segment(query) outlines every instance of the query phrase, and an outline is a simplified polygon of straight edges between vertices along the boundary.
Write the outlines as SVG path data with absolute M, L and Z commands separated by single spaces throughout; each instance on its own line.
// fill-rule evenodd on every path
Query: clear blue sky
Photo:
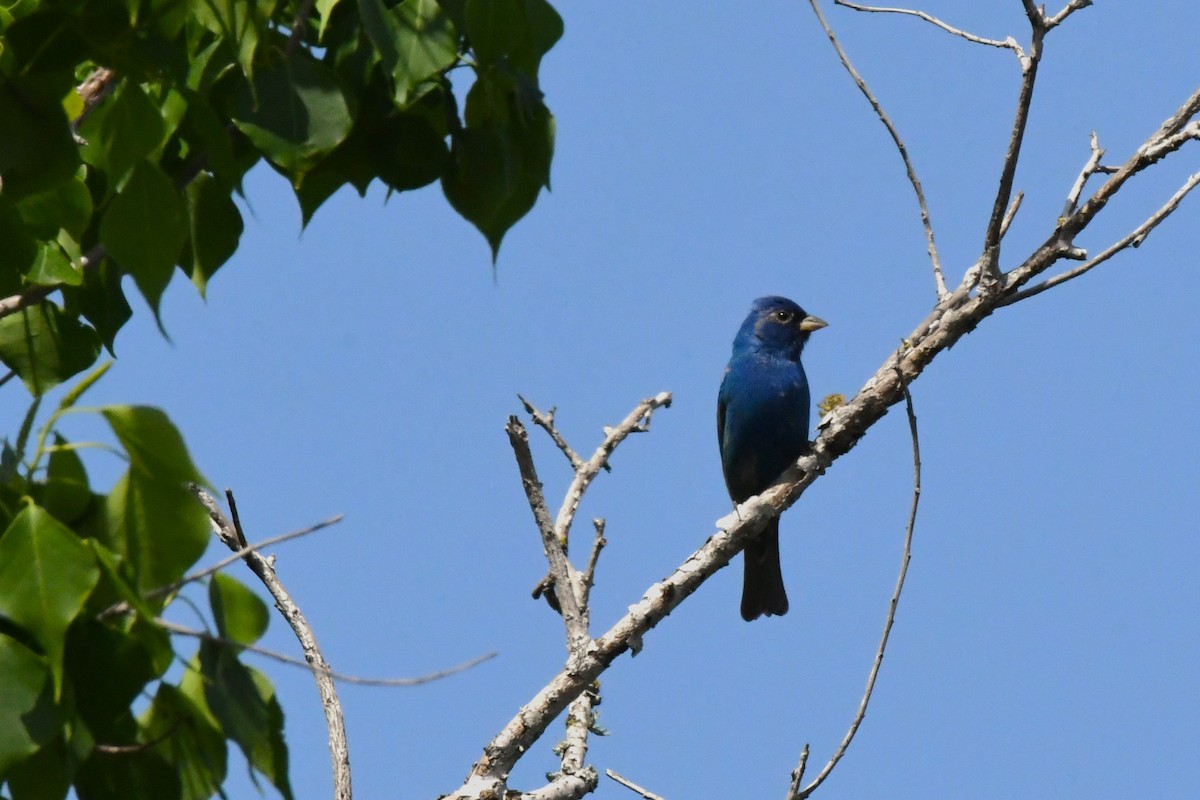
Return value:
M 502 427 L 520 392 L 544 408 L 555 404 L 565 435 L 582 452 L 642 397 L 670 389 L 676 403 L 619 450 L 580 512 L 609 520 L 592 616 L 600 631 L 701 544 L 728 509 L 713 434 L 715 394 L 734 331 L 756 295 L 784 293 L 829 321 L 804 356 L 814 394 L 854 393 L 931 307 L 934 289 L 914 200 L 891 142 L 837 62 L 805 2 L 743 3 L 560 4 L 567 33 L 543 63 L 544 89 L 559 126 L 552 192 L 506 238 L 494 276 L 484 239 L 451 211 L 436 187 L 401 196 L 338 194 L 305 231 L 284 180 L 262 167 L 248 177 L 243 248 L 212 282 L 206 304 L 179 278 L 164 299 L 169 344 L 141 312 L 117 340 L 119 361 L 91 400 L 159 404 L 176 420 L 208 479 L 235 490 L 250 538 L 263 538 L 345 512 L 341 527 L 277 549 L 278 567 L 337 669 L 366 676 L 416 676 L 496 649 L 500 656 L 469 673 L 417 689 L 342 688 L 358 797 L 432 797 L 457 787 L 484 744 L 563 664 L 560 620 L 528 595 L 546 567 Z M 938 360 L 913 387 L 926 471 L 912 569 L 872 706 L 856 742 L 819 797 L 1200 797 L 1194 729 L 1200 705 L 1200 425 L 1196 424 L 1200 199 L 1193 197 L 1142 245 L 1079 281 L 997 314 Z M 738 616 L 741 564 L 719 574 L 604 676 L 601 723 L 612 736 L 594 740 L 590 758 L 669 798 L 782 796 L 803 743 L 819 769 L 843 735 L 861 696 L 897 569 L 912 480 L 906 421 L 892 412 L 783 517 L 783 559 L 792 613 L 747 625 Z M 1196 87 L 1200 5 L 1159 1 L 1096 4 L 1050 35 L 1017 186 L 1027 194 L 1001 259 L 1008 269 L 1050 230 L 1096 130 L 1112 161 L 1121 161 Z M 1020 76 L 1012 53 L 969 44 L 912 19 L 825 11 L 905 137 L 927 193 L 948 279 L 955 283 L 980 251 Z M 282 696 L 298 797 L 328 797 L 330 783 L 323 717 L 308 674 L 264 661 Z M 1200 162 L 1194 144 L 1123 194 L 1079 243 L 1096 253 L 1160 204 Z M 1028 38 L 1019 1 L 925 2 L 923 8 L 982 36 Z M 534 789 L 554 767 L 558 724 L 514 774 L 513 786 Z M 540 472 L 556 505 L 569 477 L 565 461 L 535 432 Z M 265 644 L 299 653 L 279 618 Z M 604 778 L 598 798 L 634 797 Z M 5 394 L 11 420 L 22 402 L 14 383 Z

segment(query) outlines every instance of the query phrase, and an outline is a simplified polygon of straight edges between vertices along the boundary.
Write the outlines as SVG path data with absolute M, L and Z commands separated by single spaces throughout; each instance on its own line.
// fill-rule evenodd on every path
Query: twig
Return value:
M 673 399 L 669 392 L 662 392 L 655 396 L 644 399 L 615 427 L 605 429 L 605 439 L 589 459 L 578 468 L 555 520 L 555 532 L 561 540 L 565 541 L 582 497 L 601 469 L 605 467 L 611 454 L 630 433 L 648 431 L 653 412 L 659 408 L 669 407 Z
M 567 630 L 569 652 L 575 652 L 576 639 L 586 639 L 587 635 L 578 598 L 574 588 L 573 568 L 567 559 L 564 544 L 564 538 L 558 535 L 550 517 L 529 446 L 528 432 L 516 416 L 509 416 L 505 429 L 518 465 L 523 487 L 541 537 L 545 554 L 549 563 L 552 589 Z
M 912 541 L 921 490 L 921 465 L 917 422 L 907 381 L 901 369 L 897 365 L 896 372 L 904 397 L 911 437 L 914 478 L 912 498 L 906 529 L 901 566 L 890 602 L 882 635 L 858 710 L 842 742 L 816 778 L 798 794 L 794 796 L 795 800 L 803 800 L 811 795 L 825 780 L 846 752 L 864 718 L 884 656 L 905 580 L 911 556 Z
M 842 64 L 889 133 L 903 161 L 909 181 L 912 185 L 918 201 L 922 223 L 926 238 L 927 250 L 933 269 L 938 299 L 945 297 L 948 293 L 941 267 L 928 208 L 922 186 L 917 176 L 906 147 L 890 119 L 864 80 L 852 64 L 832 29 L 827 22 L 816 0 L 808 0 L 820 24 L 834 48 Z
M 526 410 L 551 436 L 571 461 L 575 473 L 555 522 L 551 524 L 531 453 L 525 428 L 515 416 L 509 418 L 506 429 L 517 460 L 523 484 L 550 563 L 550 573 L 534 590 L 535 599 L 542 591 L 562 615 L 566 632 L 569 668 L 585 661 L 594 648 L 590 633 L 590 593 L 599 556 L 605 544 L 603 519 L 593 520 L 596 534 L 584 573 L 579 573 L 565 556 L 571 527 L 582 497 L 600 470 L 608 468 L 608 460 L 615 448 L 631 433 L 648 431 L 654 410 L 671 405 L 671 394 L 664 392 L 643 400 L 615 427 L 606 427 L 604 439 L 589 459 L 584 461 L 570 449 L 553 424 L 553 411 L 544 415 L 518 394 Z M 585 764 L 590 733 L 595 729 L 595 707 L 600 701 L 598 683 L 593 685 L 570 700 L 566 721 L 566 735 L 560 755 L 561 768 L 547 786 L 522 796 L 532 798 L 579 797 L 595 788 L 598 778 L 594 769 Z
M 531 404 L 524 396 L 518 394 L 518 398 L 533 422 L 546 431 L 559 449 L 568 459 L 573 470 L 578 470 L 583 463 L 582 458 L 570 446 L 565 439 L 557 429 L 554 423 L 555 408 L 551 407 L 549 411 L 544 413 Z M 605 464 L 606 469 L 610 468 Z
M 1044 17 L 1046 29 L 1049 30 L 1059 25 L 1068 17 L 1075 12 L 1092 5 L 1094 0 L 1071 0 L 1065 7 L 1056 14 L 1050 17 Z
M 998 305 L 1003 306 L 1021 301 L 1080 276 L 1106 261 L 1126 248 L 1139 246 L 1154 228 L 1175 210 L 1186 196 L 1200 184 L 1200 171 L 1191 175 L 1188 179 L 1164 205 L 1131 232 L 1093 258 L 1078 266 L 1006 297 Z
M 1009 206 L 1002 221 L 1000 229 L 1000 234 L 1001 240 L 1005 236 L 1015 217 L 1021 205 L 1024 195 L 1023 191 L 1018 191 Z
M 0 388 L 14 377 L 16 376 L 16 371 L 10 370 L 2 377 L 0 377 Z
M 309 16 L 311 15 L 315 0 L 302 0 L 296 12 L 284 53 L 290 54 L 294 53 L 307 29 Z
M 605 769 L 605 774 L 611 779 L 634 792 L 647 800 L 665 800 L 660 796 L 655 794 L 635 783 L 627 779 L 610 769 Z
M 1032 31 L 1031 41 L 1025 55 L 1021 58 L 1022 78 L 1012 129 L 1002 166 L 998 188 L 984 238 L 979 284 L 980 289 L 986 293 L 994 290 L 1000 283 L 999 257 L 1003 223 L 1012 193 L 1013 182 L 1028 120 L 1038 68 L 1042 54 L 1043 39 L 1047 31 L 1043 14 L 1033 5 L 1032 0 L 1023 0 Z
M 313 673 L 325 715 L 328 730 L 336 800 L 350 800 L 352 793 L 348 747 L 343 714 L 335 684 L 329 673 L 330 668 L 317 643 L 311 627 L 278 578 L 271 561 L 253 550 L 244 554 L 243 559 L 272 595 L 278 608 L 296 635 L 308 663 L 314 665 Z M 240 525 L 233 524 L 223 513 L 212 496 L 202 489 L 194 486 L 193 490 L 208 513 L 215 533 L 232 550 L 239 550 L 247 546 Z M 232 512 L 236 515 L 236 507 L 233 503 L 232 492 L 227 490 Z
M 805 773 L 810 750 L 809 744 L 805 743 L 804 747 L 802 748 L 796 769 L 792 773 L 787 800 L 797 800 L 800 792 L 803 779 Z
M 1076 210 L 1079 198 L 1088 179 L 1100 170 L 1100 161 L 1106 151 L 1099 147 L 1097 134 L 1094 130 L 1090 136 L 1090 155 L 1088 159 L 1068 194 L 1061 217 L 1066 218 Z
M 98 743 L 92 746 L 95 752 L 112 755 L 125 755 L 134 754 L 155 747 L 176 732 L 184 718 L 180 716 L 174 719 L 163 732 L 147 741 L 124 745 Z
M 202 579 L 225 568 L 251 552 L 257 552 L 273 545 L 308 535 L 341 522 L 344 517 L 339 514 L 308 527 L 269 538 L 246 546 L 235 551 L 229 556 L 208 567 L 189 574 L 172 583 L 151 590 L 145 593 L 145 599 L 152 599 L 169 594 L 188 584 Z M 96 616 L 99 621 L 130 612 L 131 608 L 126 601 L 121 601 L 106 609 Z
M 594 518 L 593 523 L 595 530 L 595 537 L 588 561 L 582 575 L 582 582 L 584 601 L 586 606 L 590 595 L 590 591 L 594 584 L 594 577 L 600 553 L 608 543 L 604 535 L 606 524 L 605 520 L 601 518 Z
M 1010 37 L 1003 41 L 981 37 L 953 27 L 924 11 L 901 8 L 866 6 L 844 0 L 833 0 L 834 4 L 862 12 L 879 13 L 888 13 L 913 16 L 917 17 L 951 34 L 965 39 L 971 42 L 998 48 L 1013 50 L 1021 58 L 1024 54 L 1018 43 Z
M 1006 305 L 1014 302 L 1008 298 L 1018 293 L 1022 285 L 1048 268 L 1072 249 L 1074 237 L 1088 225 L 1127 181 L 1191 141 L 1200 139 L 1200 120 L 1192 120 L 1200 111 L 1200 88 L 1198 88 L 1102 185 L 1065 221 L 1061 220 L 1057 229 L 1024 263 L 1005 274 L 1005 289 L 1009 296 L 999 299 Z M 1169 201 L 1166 207 L 1168 215 L 1174 208 Z
M 339 683 L 376 687 L 411 687 L 430 683 L 468 670 L 497 656 L 497 652 L 490 652 L 453 666 L 419 676 L 402 678 L 367 678 L 340 672 L 327 667 L 322 669 L 303 659 L 294 657 L 256 645 L 246 644 L 204 631 L 191 628 L 157 617 L 153 623 L 172 633 L 199 639 L 232 649 L 248 651 L 284 664 L 328 676 Z
M 76 92 L 83 101 L 84 107 L 81 113 L 71 123 L 71 130 L 78 138 L 78 130 L 98 105 L 105 99 L 112 94 L 118 82 L 114 70 L 104 67 L 98 67 L 92 71 L 86 79 L 76 88 Z

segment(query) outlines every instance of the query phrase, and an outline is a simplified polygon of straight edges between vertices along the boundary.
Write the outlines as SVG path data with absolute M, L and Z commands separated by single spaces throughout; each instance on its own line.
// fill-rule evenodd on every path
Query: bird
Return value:
M 812 332 L 827 326 L 826 321 L 810 314 L 793 301 L 780 296 L 764 296 L 754 301 L 732 344 L 732 354 L 719 388 L 717 408 L 717 431 L 723 474 L 729 495 L 736 505 L 768 488 L 800 456 L 808 445 L 810 390 L 800 356 Z M 744 578 L 740 612 L 747 622 L 762 616 L 784 615 L 789 609 L 781 571 L 779 545 L 779 519 L 774 518 L 744 552 Z

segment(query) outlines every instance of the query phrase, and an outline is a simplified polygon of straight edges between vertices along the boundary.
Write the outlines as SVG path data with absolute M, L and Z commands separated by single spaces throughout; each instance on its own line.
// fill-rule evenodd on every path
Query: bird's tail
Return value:
M 762 532 L 758 540 L 750 543 L 744 551 L 744 580 L 741 604 L 741 616 L 748 622 L 762 615 L 785 615 L 789 607 L 781 571 L 780 559 L 778 519 L 773 519 Z

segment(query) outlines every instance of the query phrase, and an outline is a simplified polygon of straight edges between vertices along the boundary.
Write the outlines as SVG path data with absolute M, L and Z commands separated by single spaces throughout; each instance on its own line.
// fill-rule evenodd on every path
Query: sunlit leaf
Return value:
M 41 508 L 30 505 L 20 512 L 0 539 L 0 585 L 5 588 L 0 594 L 0 613 L 31 635 L 43 649 L 55 681 L 56 696 L 61 690 L 66 629 L 83 608 L 85 600 L 99 579 L 99 570 L 91 553 L 78 537 Z
M 208 593 L 214 620 L 222 637 L 242 644 L 253 644 L 265 633 L 270 618 L 267 607 L 260 597 L 244 584 L 231 576 L 219 572 L 212 576 Z

